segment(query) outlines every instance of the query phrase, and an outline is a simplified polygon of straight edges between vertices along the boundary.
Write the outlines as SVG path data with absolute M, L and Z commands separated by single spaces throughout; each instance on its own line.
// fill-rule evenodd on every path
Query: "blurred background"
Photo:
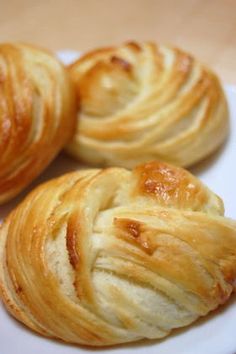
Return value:
M 25 41 L 41 45 L 55 51 L 61 49 L 71 49 L 85 51 L 100 46 L 118 44 L 127 40 L 151 40 L 164 43 L 172 43 L 194 54 L 202 61 L 212 66 L 226 83 L 236 83 L 236 0 L 93 0 L 7 0 L 0 0 L 0 41 Z

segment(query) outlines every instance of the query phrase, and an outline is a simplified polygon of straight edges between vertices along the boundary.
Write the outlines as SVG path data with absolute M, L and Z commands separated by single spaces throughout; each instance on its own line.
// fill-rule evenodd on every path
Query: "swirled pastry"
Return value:
M 76 114 L 76 103 L 74 89 L 66 71 L 56 58 L 48 52 L 32 46 L 23 44 L 0 44 L 0 204 L 12 198 L 30 183 L 51 161 L 59 151 L 68 141 L 74 129 Z
M 111 345 L 138 340 L 142 338 L 158 338 L 166 336 L 172 329 L 187 325 L 225 302 L 233 291 L 236 275 L 236 223 L 223 217 L 223 202 L 198 180 L 185 170 L 162 163 L 152 162 L 137 167 L 131 172 L 122 168 L 92 169 L 68 174 L 39 186 L 8 216 L 0 231 L 0 285 L 2 299 L 11 314 L 34 330 L 46 336 L 58 338 L 68 342 L 90 345 Z
M 68 147 L 68 152 L 90 164 L 128 167 L 132 167 L 137 164 L 156 159 L 182 166 L 189 166 L 199 161 L 214 151 L 224 140 L 228 131 L 228 114 L 226 100 L 220 84 L 216 76 L 206 67 L 193 57 L 180 49 L 164 46 L 157 46 L 152 43 L 130 43 L 117 47 L 97 50 L 87 54 L 73 64 L 69 69 L 72 78 L 77 88 L 77 93 L 80 104 L 79 118 L 74 136 Z

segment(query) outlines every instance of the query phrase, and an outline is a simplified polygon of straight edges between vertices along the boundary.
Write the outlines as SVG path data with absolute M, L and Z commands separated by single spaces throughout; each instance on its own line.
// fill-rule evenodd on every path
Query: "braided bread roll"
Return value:
M 182 166 L 189 166 L 199 161 L 214 151 L 225 140 L 228 130 L 228 112 L 225 97 L 218 79 L 211 71 L 190 55 L 180 49 L 164 46 L 157 46 L 152 43 L 129 43 L 118 47 L 100 49 L 87 54 L 73 64 L 69 69 L 71 77 L 77 88 L 77 95 L 80 105 L 79 118 L 74 136 L 67 148 L 68 152 L 90 164 L 129 167 L 134 167 L 136 164 L 156 159 Z
M 40 174 L 68 141 L 71 136 L 75 126 L 76 110 L 76 103 L 74 89 L 66 71 L 56 58 L 48 52 L 32 46 L 23 44 L 0 44 L 0 51 L 0 204 L 9 200 L 25 188 L 34 178 Z
M 58 338 L 68 342 L 97 346 L 110 345 L 138 340 L 142 338 L 160 338 L 165 336 L 174 328 L 185 326 L 224 303 L 232 293 L 236 277 L 236 223 L 223 217 L 224 210 L 222 201 L 197 179 L 185 170 L 162 163 L 153 162 L 138 166 L 131 172 L 121 168 L 95 169 L 71 173 L 50 181 L 38 187 L 8 216 L 0 231 L 0 285 L 2 299 L 11 314 L 34 330 L 46 336 Z

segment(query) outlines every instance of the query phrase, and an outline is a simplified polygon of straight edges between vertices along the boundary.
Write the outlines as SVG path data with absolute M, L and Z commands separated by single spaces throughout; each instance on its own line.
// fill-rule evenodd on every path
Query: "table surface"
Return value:
M 73 49 L 83 51 L 96 47 L 120 43 L 127 40 L 152 40 L 163 43 L 172 43 L 185 49 L 197 56 L 202 61 L 214 68 L 224 82 L 236 84 L 236 0 L 106 0 L 0 0 L 0 42 L 11 41 L 23 41 L 38 44 L 52 50 L 65 49 Z

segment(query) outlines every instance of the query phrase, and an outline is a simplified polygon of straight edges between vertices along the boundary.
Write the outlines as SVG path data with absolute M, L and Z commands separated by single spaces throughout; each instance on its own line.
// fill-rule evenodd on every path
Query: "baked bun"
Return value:
M 165 336 L 174 328 L 185 326 L 222 304 L 230 297 L 236 277 L 236 223 L 223 217 L 223 202 L 198 180 L 185 170 L 162 163 L 153 162 L 138 166 L 131 172 L 122 168 L 94 169 L 71 173 L 50 181 L 38 187 L 8 216 L 0 231 L 0 279 L 2 299 L 11 314 L 34 330 L 46 336 L 57 338 L 73 343 L 97 346 L 112 345 L 147 338 L 160 338 Z
M 23 44 L 0 44 L 0 204 L 9 200 L 25 188 L 34 178 L 40 174 L 68 141 L 72 134 L 75 127 L 76 113 L 76 103 L 74 91 L 67 72 L 55 57 L 48 52 L 32 46 Z
M 68 147 L 68 152 L 89 164 L 128 167 L 133 167 L 137 164 L 156 159 L 182 166 L 189 166 L 199 161 L 214 151 L 225 140 L 228 130 L 228 114 L 226 100 L 220 84 L 216 76 L 206 67 L 189 54 L 179 49 L 165 46 L 157 46 L 152 43 L 128 43 L 119 47 L 100 49 L 87 54 L 70 66 L 69 70 L 72 78 L 77 88 L 77 96 L 80 103 L 80 109 L 75 134 Z

